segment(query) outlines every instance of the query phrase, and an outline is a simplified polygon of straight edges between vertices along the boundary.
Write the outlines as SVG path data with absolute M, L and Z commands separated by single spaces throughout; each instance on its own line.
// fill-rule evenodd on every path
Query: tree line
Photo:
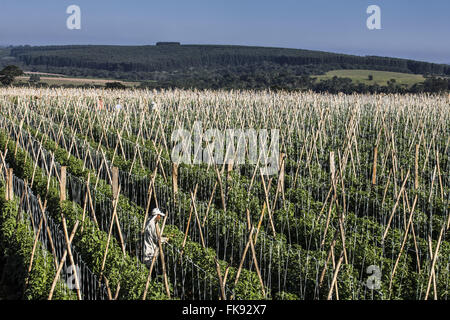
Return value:
M 320 81 L 309 75 L 297 75 L 291 70 L 278 71 L 275 76 L 269 72 L 260 69 L 241 74 L 225 70 L 221 72 L 214 73 L 197 71 L 192 73 L 180 73 L 175 75 L 167 75 L 162 79 L 150 81 L 142 81 L 138 87 L 142 89 L 166 89 L 171 88 L 194 89 L 220 89 L 285 90 L 290 91 L 297 90 L 334 93 L 420 93 L 425 92 L 434 93 L 450 91 L 450 77 L 427 77 L 424 82 L 417 83 L 410 87 L 396 83 L 395 79 L 388 80 L 387 85 L 356 83 L 349 78 L 335 77 Z M 18 66 L 10 65 L 0 71 L 0 83 L 6 86 L 13 84 L 16 77 L 24 74 Z M 127 88 L 121 82 L 116 81 L 105 84 L 107 89 L 123 89 Z M 41 86 L 48 86 L 39 82 L 39 76 L 33 74 L 26 85 Z M 66 87 L 74 87 L 74 85 L 59 85 Z M 92 85 L 83 85 L 87 87 L 96 87 Z
M 199 70 L 213 72 L 220 71 L 224 69 L 236 72 L 236 69 L 268 66 L 273 72 L 294 69 L 296 74 L 305 75 L 320 74 L 327 71 L 339 69 L 364 69 L 432 75 L 450 75 L 450 66 L 446 65 L 396 58 L 369 56 L 358 56 L 317 51 L 294 49 L 238 46 L 202 45 L 168 45 L 146 46 L 106 46 L 90 45 L 88 46 L 54 46 L 32 47 L 28 46 L 14 47 L 10 50 L 12 55 L 27 67 L 32 67 L 39 71 L 59 73 L 75 76 L 94 76 L 99 75 L 118 79 L 137 80 L 151 79 L 161 72 L 188 72 Z

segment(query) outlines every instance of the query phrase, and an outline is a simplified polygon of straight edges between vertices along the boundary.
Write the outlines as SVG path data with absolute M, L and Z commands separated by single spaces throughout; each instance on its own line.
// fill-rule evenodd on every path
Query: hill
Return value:
M 76 45 L 64 46 L 26 46 L 3 48 L 0 53 L 0 61 L 17 64 L 27 71 L 63 74 L 72 77 L 95 78 L 135 81 L 140 81 L 144 87 L 190 87 L 216 89 L 221 88 L 244 89 L 275 88 L 290 89 L 314 89 L 314 80 L 309 76 L 324 75 L 323 79 L 328 79 L 325 73 L 337 70 L 369 70 L 418 75 L 450 76 L 450 65 L 432 63 L 396 58 L 369 56 L 359 56 L 309 50 L 263 47 L 220 45 L 184 45 L 174 42 L 160 42 L 156 45 L 135 46 Z M 352 91 L 347 82 L 339 84 L 334 83 L 324 85 L 328 88 L 330 86 L 343 88 L 347 91 Z M 371 91 L 379 91 L 377 86 Z M 360 86 L 358 90 L 366 90 Z
M 11 55 L 28 66 L 68 69 L 66 68 L 100 70 L 123 73 L 166 71 L 181 70 L 192 68 L 212 68 L 246 66 L 267 65 L 300 67 L 304 74 L 312 74 L 325 71 L 340 69 L 365 69 L 419 74 L 443 74 L 450 75 L 450 66 L 395 58 L 368 56 L 356 56 L 317 51 L 279 48 L 241 46 L 205 45 L 166 45 L 144 46 L 104 46 L 90 45 L 88 46 L 55 46 L 33 47 L 16 47 L 11 49 Z

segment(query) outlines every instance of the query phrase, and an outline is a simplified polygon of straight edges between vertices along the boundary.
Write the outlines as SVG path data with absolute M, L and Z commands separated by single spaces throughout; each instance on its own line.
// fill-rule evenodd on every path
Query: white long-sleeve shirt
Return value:
M 156 227 L 156 217 L 158 216 L 154 216 L 149 220 L 147 221 L 145 229 L 144 238 L 144 263 L 151 263 L 153 257 L 157 252 L 159 244 L 159 240 L 157 231 Z M 162 244 L 167 240 L 163 237 L 161 238 Z

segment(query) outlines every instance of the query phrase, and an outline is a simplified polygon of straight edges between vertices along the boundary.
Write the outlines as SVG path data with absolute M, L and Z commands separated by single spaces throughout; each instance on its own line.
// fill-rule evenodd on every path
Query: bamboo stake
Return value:
M 183 241 L 181 250 L 180 257 L 183 255 L 183 251 L 186 243 L 189 229 L 192 215 L 194 207 L 194 203 L 196 198 L 198 184 L 197 183 L 194 189 L 193 200 L 191 200 L 190 212 L 189 215 L 185 233 Z
M 336 267 L 333 277 L 329 292 L 327 298 L 327 300 L 331 300 L 333 292 L 334 287 L 337 283 L 336 282 L 337 278 L 340 268 L 341 265 L 344 258 L 343 252 L 342 252 L 339 260 Z
M 66 200 L 66 171 L 67 167 L 65 166 L 63 166 L 59 169 L 61 170 L 60 175 L 60 201 L 62 202 Z
M 258 264 L 256 256 L 255 248 L 254 246 L 252 237 L 250 235 L 250 246 L 252 253 L 253 260 L 255 265 L 255 267 L 258 277 L 260 283 L 263 296 L 265 297 L 266 295 L 264 287 L 264 285 L 259 267 L 258 268 Z
M 113 200 L 117 200 L 118 198 L 119 192 L 118 194 L 119 186 L 118 179 L 119 175 L 119 171 L 118 167 L 112 167 L 111 172 L 112 170 L 112 194 Z
M 335 235 L 330 247 L 330 248 L 328 251 L 327 258 L 323 268 L 321 274 L 319 281 L 319 288 L 321 287 L 325 276 L 328 265 L 329 262 L 332 255 L 333 250 L 336 243 L 337 236 L 337 232 L 335 232 Z
M 101 282 L 106 261 L 107 253 L 108 253 L 109 245 L 111 240 L 111 236 L 114 223 L 114 218 L 116 214 L 118 202 L 117 199 L 115 200 L 113 200 L 113 212 L 112 216 L 109 230 L 108 235 L 105 251 L 103 257 L 101 269 L 100 271 L 99 282 Z M 120 192 L 120 186 L 120 184 L 118 188 L 119 188 L 118 192 Z
M 40 207 L 41 216 L 46 226 L 46 229 L 50 244 L 51 247 L 54 260 L 55 268 L 58 266 L 58 259 L 56 254 L 56 250 L 53 242 L 52 235 L 50 231 L 50 229 L 48 225 L 45 213 L 45 208 L 47 204 L 47 200 L 44 201 L 44 206 L 43 206 L 41 201 L 40 200 L 40 196 L 38 196 L 38 203 Z M 27 202 L 28 200 L 28 190 L 27 181 L 26 184 L 25 182 Z
M 375 185 L 376 183 L 376 178 L 377 162 L 378 148 L 379 147 L 375 146 L 374 151 L 373 167 L 372 178 L 372 185 Z
M 81 233 L 83 233 L 84 225 L 85 216 L 88 202 L 88 194 L 86 191 L 85 195 L 83 207 L 82 222 Z M 86 183 L 86 188 L 89 189 L 90 177 L 90 172 L 88 172 L 88 177 Z
M 264 216 L 264 215 L 266 208 L 266 202 L 263 203 L 263 208 L 261 212 L 260 217 L 258 224 L 257 229 L 255 236 L 255 244 L 256 244 L 258 240 L 258 236 L 260 229 Z
M 441 243 L 443 235 L 446 229 L 446 227 L 450 222 L 450 215 L 448 215 L 447 222 L 448 223 L 444 223 L 441 229 L 437 243 L 437 244 L 433 257 L 430 274 L 428 281 L 425 299 L 426 301 L 428 298 L 428 296 L 431 284 L 432 278 L 432 273 L 434 272 L 435 266 L 437 259 Z
M 76 266 L 73 257 L 70 243 L 69 242 L 69 237 L 68 235 L 66 221 L 63 213 L 61 212 L 62 223 L 63 227 L 64 234 L 67 246 L 67 250 L 72 267 L 73 268 L 77 294 L 79 300 L 83 300 L 82 299 L 80 291 L 80 284 L 76 270 Z
M 285 164 L 285 160 L 286 154 L 281 152 L 279 161 L 280 165 L 278 179 L 277 186 L 275 194 L 275 196 L 272 207 L 272 211 L 273 209 L 274 211 L 277 200 L 279 192 L 281 191 L 284 199 L 284 190 Z
M 202 223 L 202 227 L 204 227 L 207 220 L 210 209 L 214 196 L 217 186 L 218 182 L 216 179 L 215 181 L 212 193 L 211 194 L 210 199 L 209 199 L 206 213 Z
M 172 183 L 174 197 L 178 192 L 178 164 L 174 163 L 172 163 Z
M 195 201 L 193 193 L 191 191 L 191 197 L 192 205 L 194 209 L 194 212 L 196 220 L 198 226 L 201 239 L 202 247 L 205 248 L 206 248 L 201 225 L 198 215 L 195 203 Z
M 248 249 L 249 248 L 252 235 L 253 235 L 254 227 L 252 226 L 251 230 L 250 230 L 248 239 L 242 255 L 238 269 L 236 275 L 234 286 L 236 286 L 239 279 L 240 275 L 245 259 Z
M 8 201 L 12 201 L 14 197 L 13 188 L 13 170 L 12 168 L 8 168 L 7 173 L 6 192 L 6 200 Z
M 119 169 L 116 167 L 112 167 L 112 189 L 113 203 L 118 203 L 119 199 L 119 189 L 120 191 L 118 179 L 119 175 Z M 116 213 L 113 217 L 115 223 L 117 227 L 119 235 L 119 238 L 121 245 L 124 257 L 126 255 L 124 242 L 120 225 L 117 212 Z M 117 210 L 117 206 L 116 204 L 116 208 Z
M 397 207 L 401 196 L 403 192 L 405 186 L 409 176 L 410 171 L 408 169 L 408 171 L 402 185 L 395 204 L 392 210 L 392 212 L 390 216 L 384 233 L 382 239 L 383 242 L 386 237 L 391 223 L 391 222 Z
M 265 200 L 267 205 L 267 209 L 270 223 L 272 229 L 273 237 L 276 237 L 276 233 L 274 223 L 272 217 L 269 200 L 268 196 L 268 192 L 266 187 L 264 177 L 262 173 L 262 171 L 260 168 L 260 175 L 262 182 L 265 194 Z
M 52 300 L 53 294 L 55 288 L 61 272 L 63 266 L 67 256 L 67 247 L 64 251 L 62 258 L 58 266 L 57 267 L 57 271 L 52 283 L 51 289 L 48 298 L 48 300 Z M 79 221 L 77 221 L 70 235 L 69 240 L 69 246 L 70 246 L 72 242 L 77 229 L 79 224 Z
M 160 257 L 162 265 L 164 281 L 165 289 L 166 289 L 166 293 L 169 299 L 171 298 L 170 290 L 169 287 L 168 280 L 165 263 L 164 254 L 162 248 L 161 234 L 159 230 L 159 227 L 156 223 L 156 227 L 157 235 L 159 240 L 158 242 Z M 167 214 L 164 218 L 163 226 L 164 225 L 165 225 L 167 217 Z
M 437 300 L 437 292 L 436 281 L 436 277 L 435 270 L 432 270 L 431 274 L 433 279 L 433 288 L 435 300 Z M 430 258 L 430 260 L 433 260 L 433 256 L 432 241 L 431 235 L 429 233 L 428 238 L 428 247 Z
M 396 269 L 400 260 L 402 254 L 404 250 L 404 247 L 406 243 L 409 232 L 409 228 L 410 228 L 413 217 L 414 211 L 418 197 L 417 194 L 414 199 L 412 209 L 411 209 L 408 221 L 399 253 L 393 268 L 393 270 L 391 274 L 389 286 L 389 293 L 390 295 L 393 280 L 395 275 Z
M 149 286 L 151 279 L 151 277 L 154 266 L 157 256 L 156 254 L 155 254 L 152 259 L 150 267 L 149 272 L 147 279 L 146 284 L 144 291 L 142 300 L 146 300 L 146 298 Z
M 39 238 L 42 226 L 43 221 L 42 217 L 41 217 L 37 232 L 35 236 L 34 242 L 33 244 L 32 251 L 30 259 L 29 266 L 27 272 L 27 274 L 24 285 L 23 293 L 25 293 L 28 286 L 29 277 L 32 269 L 35 252 L 36 248 Z
M 415 189 L 418 190 L 419 188 L 419 167 L 418 163 L 419 153 L 419 144 L 416 144 L 415 149 Z

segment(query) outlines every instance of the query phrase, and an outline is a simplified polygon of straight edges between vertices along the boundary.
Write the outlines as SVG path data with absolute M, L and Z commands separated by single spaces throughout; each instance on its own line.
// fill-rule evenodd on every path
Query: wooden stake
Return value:
M 330 168 L 331 180 L 334 187 L 335 185 L 335 161 L 334 152 L 332 151 L 330 151 L 330 155 L 329 160 L 330 164 Z
M 437 294 L 436 281 L 436 277 L 435 270 L 432 270 L 431 274 L 433 279 L 433 288 L 435 299 L 436 301 L 437 299 Z M 430 234 L 428 234 L 428 248 L 429 252 L 430 260 L 433 260 L 433 254 L 432 243 L 432 239 Z
M 119 171 L 118 167 L 112 167 L 112 188 L 113 204 L 116 203 L 115 208 L 116 206 L 116 213 L 117 214 L 113 215 L 113 219 L 117 227 L 118 231 L 123 254 L 125 257 L 126 252 L 125 251 L 125 247 L 123 238 L 120 225 L 118 218 L 117 209 L 119 197 L 119 193 L 120 191 L 118 179 L 119 177 Z
M 431 268 L 430 275 L 428 281 L 425 299 L 426 300 L 428 299 L 432 278 L 435 271 L 435 267 L 438 255 L 439 255 L 439 251 L 442 239 L 443 236 L 446 229 L 446 227 L 450 222 L 450 215 L 448 215 L 447 222 L 442 225 L 437 243 L 434 254 L 433 255 Z
M 330 248 L 328 252 L 327 258 L 319 280 L 319 288 L 321 287 L 325 276 L 328 265 L 329 262 L 333 252 L 336 241 L 337 235 L 338 235 L 336 230 L 334 238 L 331 244 Z
M 418 190 L 419 188 L 419 169 L 418 165 L 419 151 L 419 144 L 416 144 L 415 149 L 415 189 Z
M 216 271 L 218 275 L 220 290 L 221 294 L 221 298 L 222 300 L 226 300 L 226 296 L 224 284 L 221 274 L 221 270 L 220 265 L 218 262 L 217 257 L 214 257 L 215 262 L 216 266 Z
M 101 282 L 105 265 L 106 261 L 107 254 L 109 249 L 109 245 L 111 240 L 111 236 L 114 223 L 115 217 L 117 210 L 118 201 L 114 199 L 113 204 L 113 212 L 112 216 L 109 230 L 108 235 L 105 251 L 103 258 L 101 269 L 100 271 L 99 282 Z
M 265 194 L 265 201 L 267 205 L 267 209 L 269 218 L 270 226 L 271 224 L 272 233 L 274 238 L 276 237 L 276 233 L 271 211 L 268 194 L 268 188 L 266 188 L 266 186 L 263 174 L 262 175 L 262 171 L 260 168 L 260 176 L 262 181 L 263 187 Z
M 60 175 L 60 201 L 62 202 L 66 200 L 66 171 L 67 167 L 62 165 Z
M 372 180 L 372 185 L 375 185 L 376 183 L 376 178 L 377 162 L 378 149 L 377 145 L 374 149 L 373 167 Z
M 45 200 L 45 205 L 43 206 L 42 207 L 42 202 L 40 201 L 40 197 L 38 194 L 38 203 L 41 209 L 40 212 L 45 225 L 46 225 L 46 229 L 51 247 L 54 260 L 55 268 L 57 268 L 58 264 L 58 259 L 56 254 L 56 250 L 53 242 L 52 235 L 49 228 L 46 217 L 45 212 L 44 206 L 47 207 L 46 206 L 46 202 Z M 28 184 L 29 183 L 25 182 L 26 192 L 27 202 L 28 200 Z
M 401 246 L 400 251 L 396 260 L 394 266 L 391 276 L 389 286 L 389 293 L 390 295 L 393 280 L 396 270 L 402 254 L 404 250 L 404 247 L 406 243 L 409 232 L 409 229 L 411 225 L 416 204 L 418 198 L 417 194 L 414 199 L 412 207 L 406 228 Z
M 284 195 L 284 188 L 285 168 L 285 159 L 286 155 L 285 153 L 281 153 L 279 159 L 280 166 L 279 171 L 277 186 L 274 199 L 273 201 L 272 210 L 274 210 L 277 202 L 279 192 L 283 193 L 282 194 L 283 200 L 285 200 Z M 285 205 L 285 202 L 283 202 L 283 205 Z
M 338 262 L 334 273 L 332 282 L 330 288 L 327 298 L 327 300 L 331 300 L 334 288 L 337 283 L 338 282 L 336 282 L 340 267 L 344 258 L 343 252 L 342 251 L 340 258 Z
M 405 178 L 400 190 L 399 194 L 398 194 L 396 202 L 392 210 L 392 212 L 390 216 L 384 233 L 382 239 L 383 242 L 386 237 L 391 223 L 391 222 L 397 207 L 402 194 L 407 181 L 409 176 L 410 171 L 408 169 L 408 171 Z
M 236 275 L 236 276 L 234 284 L 235 287 L 239 279 L 240 275 L 245 259 L 248 249 L 250 245 L 250 241 L 253 235 L 254 228 L 253 225 L 249 233 L 249 237 L 243 253 L 241 259 Z
M 113 200 L 115 200 L 118 198 L 119 192 L 119 187 L 118 189 L 119 182 L 118 184 L 119 171 L 118 167 L 112 167 L 112 192 Z
M 188 232 L 190 227 L 190 223 L 192 216 L 194 203 L 192 202 L 195 201 L 197 190 L 198 184 L 195 185 L 194 191 L 193 200 L 191 200 L 192 203 L 190 207 L 190 211 L 187 224 L 185 233 L 183 241 L 182 246 L 180 253 L 180 257 L 182 257 L 184 250 L 185 245 L 187 240 Z
M 67 247 L 64 251 L 62 258 L 58 266 L 57 265 L 57 270 L 56 274 L 52 283 L 51 289 L 48 298 L 48 300 L 52 300 L 53 293 L 58 280 L 63 266 L 67 256 Z M 75 225 L 69 238 L 69 245 L 72 243 L 73 239 L 79 224 L 79 221 L 77 221 Z
M 67 250 L 71 264 L 73 269 L 76 286 L 77 295 L 79 300 L 82 300 L 80 289 L 80 282 L 78 276 L 76 266 L 73 257 L 69 240 L 69 234 L 68 236 L 66 221 L 63 213 L 61 211 L 62 222 L 64 234 L 67 246 Z
M 24 294 L 27 288 L 30 274 L 32 269 L 37 243 L 38 242 L 41 230 L 43 221 L 42 217 L 41 217 L 38 229 L 34 240 L 31 256 L 28 269 L 27 272 L 27 274 L 24 285 L 23 294 Z
M 172 163 L 172 179 L 173 195 L 175 196 L 178 192 L 178 164 L 174 163 Z
M 199 231 L 201 239 L 202 247 L 205 248 L 206 248 L 205 242 L 204 240 L 203 233 L 201 225 L 197 211 L 194 196 L 192 192 L 191 193 L 191 197 L 192 205 L 194 209 L 194 212 L 195 216 Z
M 261 287 L 262 292 L 264 297 L 266 296 L 264 285 L 260 271 L 260 269 L 259 269 L 256 257 L 256 253 L 251 235 L 250 236 L 250 246 L 252 253 L 253 260 L 255 265 L 255 267 L 259 280 Z
M 7 176 L 6 193 L 6 200 L 8 201 L 12 201 L 14 197 L 13 188 L 13 169 L 11 168 L 9 168 L 7 172 Z
M 166 291 L 166 293 L 169 299 L 171 298 L 170 290 L 169 287 L 168 280 L 165 263 L 164 254 L 162 248 L 161 233 L 160 233 L 158 224 L 156 224 L 156 228 L 157 234 L 159 241 L 158 241 L 160 257 L 162 265 L 163 275 L 164 279 L 164 283 Z M 166 216 L 165 215 L 164 220 L 163 224 L 164 226 L 167 218 L 167 213 Z

